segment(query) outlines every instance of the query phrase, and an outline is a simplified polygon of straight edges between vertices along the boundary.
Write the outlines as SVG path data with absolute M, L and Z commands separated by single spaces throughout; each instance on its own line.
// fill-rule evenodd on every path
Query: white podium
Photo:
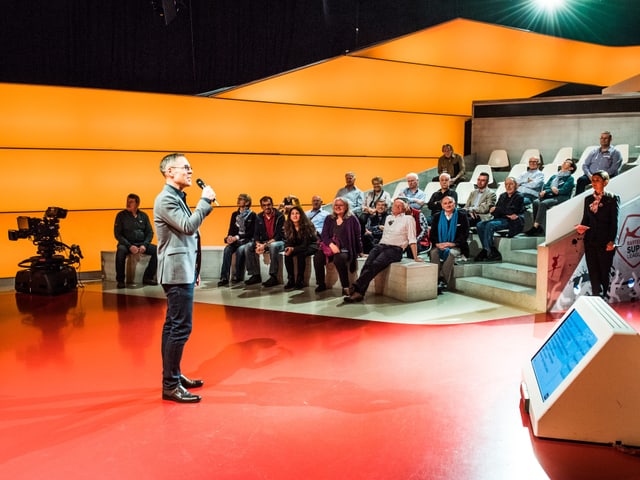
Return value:
M 580 297 L 561 319 L 545 340 L 540 348 L 524 366 L 521 393 L 529 414 L 534 435 L 539 437 L 611 444 L 618 442 L 625 445 L 640 446 L 640 335 L 617 314 L 608 304 L 598 297 Z

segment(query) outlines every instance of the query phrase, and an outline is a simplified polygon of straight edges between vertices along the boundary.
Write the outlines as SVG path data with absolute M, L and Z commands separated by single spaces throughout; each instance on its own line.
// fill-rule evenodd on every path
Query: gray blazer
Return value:
M 487 220 L 491 218 L 489 211 L 491 207 L 495 206 L 496 202 L 496 193 L 487 187 L 482 194 L 476 187 L 470 194 L 465 205 L 465 209 L 468 211 L 472 211 L 478 214 L 481 220 Z M 477 207 L 474 208 L 477 196 L 480 196 Z
M 188 208 L 182 200 L 179 191 L 170 185 L 166 184 L 155 200 L 154 207 L 154 221 L 158 243 L 157 248 L 158 264 L 157 277 L 159 284 L 189 284 L 194 282 L 197 276 L 196 267 L 198 248 L 199 227 L 207 215 L 212 211 L 212 207 L 205 198 L 200 198 L 194 212 L 190 212 Z

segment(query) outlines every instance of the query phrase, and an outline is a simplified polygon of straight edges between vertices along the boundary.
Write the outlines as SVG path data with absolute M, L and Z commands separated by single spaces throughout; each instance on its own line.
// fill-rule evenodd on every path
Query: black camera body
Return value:
M 67 210 L 57 207 L 48 207 L 42 218 L 22 216 L 17 217 L 18 230 L 8 230 L 9 240 L 14 241 L 21 239 L 30 238 L 37 247 L 37 255 L 21 261 L 17 266 L 27 269 L 17 272 L 15 287 L 17 292 L 54 295 L 66 292 L 76 288 L 77 284 L 76 269 L 71 265 L 78 264 L 83 256 L 78 245 L 68 246 L 60 241 L 59 220 L 67 217 Z M 67 256 L 60 254 L 68 250 Z

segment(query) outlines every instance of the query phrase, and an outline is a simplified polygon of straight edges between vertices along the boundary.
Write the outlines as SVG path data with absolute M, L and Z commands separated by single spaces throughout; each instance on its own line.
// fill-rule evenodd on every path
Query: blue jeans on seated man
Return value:
M 509 226 L 509 222 L 507 218 L 500 218 L 479 222 L 476 227 L 482 246 L 487 252 L 491 252 L 492 248 L 494 248 L 494 233 L 497 231 L 507 229 Z
M 221 280 L 228 280 L 230 277 L 232 257 L 234 253 L 236 254 L 235 265 L 234 280 L 240 281 L 244 281 L 244 275 L 246 255 L 246 249 L 249 243 L 241 244 L 238 242 L 234 242 L 234 243 L 226 245 L 223 252 L 223 258 L 220 276 Z
M 277 277 L 279 270 L 280 254 L 284 249 L 285 241 L 275 241 L 270 244 L 269 245 L 268 249 L 270 257 L 269 274 L 272 277 Z M 256 275 L 260 275 L 260 271 L 258 255 L 255 252 L 255 243 L 252 242 L 246 246 L 246 265 L 247 271 L 250 276 Z

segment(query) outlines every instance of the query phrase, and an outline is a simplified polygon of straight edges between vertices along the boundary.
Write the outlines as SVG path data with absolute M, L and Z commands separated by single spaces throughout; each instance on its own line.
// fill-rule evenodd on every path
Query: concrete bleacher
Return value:
M 382 295 L 402 301 L 411 302 L 432 299 L 437 297 L 438 267 L 427 262 L 423 263 L 404 258 L 401 262 L 394 263 L 382 272 L 378 274 L 370 286 L 368 292 Z M 222 262 L 223 246 L 202 247 L 202 261 L 201 278 L 206 279 L 218 279 Z M 142 255 L 129 255 L 127 259 L 126 272 L 126 282 L 132 284 L 141 284 L 143 272 L 149 262 L 149 257 Z M 104 281 L 115 282 L 115 251 L 101 251 L 102 277 Z M 334 266 L 331 262 L 327 265 L 326 278 L 326 285 L 331 288 L 340 288 L 338 276 Z M 261 275 L 264 281 L 269 277 L 269 269 L 270 255 L 260 255 L 260 263 Z M 305 285 L 309 285 L 313 270 L 312 257 L 308 257 L 305 273 Z M 350 275 L 350 282 L 355 281 L 366 259 L 362 257 L 357 260 L 357 270 Z M 283 269 L 283 258 L 281 254 L 277 260 L 280 262 L 279 279 L 282 283 Z

